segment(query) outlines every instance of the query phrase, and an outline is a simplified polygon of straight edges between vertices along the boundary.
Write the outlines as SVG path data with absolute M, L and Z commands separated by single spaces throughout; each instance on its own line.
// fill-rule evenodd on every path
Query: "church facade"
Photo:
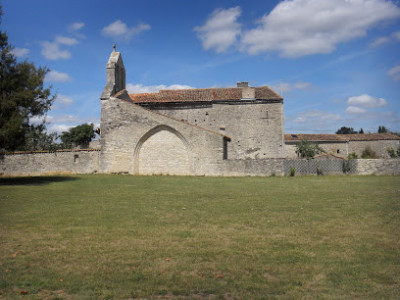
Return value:
M 279 161 L 285 157 L 284 148 L 283 98 L 267 87 L 251 87 L 245 82 L 238 83 L 236 87 L 175 90 L 162 90 L 157 93 L 129 94 L 125 88 L 125 69 L 120 52 L 113 50 L 107 64 L 107 83 L 101 96 L 100 171 L 107 173 L 192 175 L 209 175 L 252 174 L 252 170 L 257 169 L 257 165 L 262 165 L 265 173 L 275 173 L 275 166 L 278 170 Z M 266 165 L 271 167 L 271 172 L 265 170 Z

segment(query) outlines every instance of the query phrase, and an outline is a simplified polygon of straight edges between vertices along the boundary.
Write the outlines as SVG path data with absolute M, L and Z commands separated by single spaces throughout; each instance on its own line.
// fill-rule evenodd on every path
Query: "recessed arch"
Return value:
M 168 174 L 185 175 L 193 173 L 193 163 L 191 147 L 189 143 L 181 133 L 175 129 L 167 125 L 159 125 L 146 132 L 139 140 L 134 151 L 134 174 Z

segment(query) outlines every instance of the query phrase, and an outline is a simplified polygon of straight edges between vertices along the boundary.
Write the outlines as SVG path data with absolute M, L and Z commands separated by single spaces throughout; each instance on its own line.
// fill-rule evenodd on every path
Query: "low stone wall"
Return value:
M 52 174 L 79 174 L 104 173 L 99 166 L 100 151 L 96 149 L 88 149 L 84 150 L 66 150 L 54 152 L 19 153 L 7 154 L 0 158 L 0 176 L 28 176 Z M 281 159 L 243 160 L 231 160 L 222 160 L 208 170 L 203 170 L 205 175 L 220 176 L 288 176 L 290 172 L 290 168 L 295 168 L 295 175 L 317 175 L 317 169 L 322 170 L 322 175 L 337 174 L 343 174 L 343 164 L 347 160 L 337 159 Z M 349 161 L 349 174 L 360 175 L 400 175 L 400 159 L 358 159 Z
M 53 152 L 15 153 L 3 155 L 0 159 L 0 175 L 5 176 L 26 176 L 52 174 L 84 174 L 95 173 L 99 171 L 99 159 L 100 151 L 89 149 L 87 150 L 75 150 L 71 151 L 65 150 Z
M 400 175 L 400 159 L 356 159 L 356 174 L 359 175 Z
M 221 175 L 224 176 L 270 176 L 275 175 L 280 176 L 284 175 L 283 169 L 285 159 L 269 159 L 253 160 L 247 159 L 249 160 L 225 160 L 221 162 Z

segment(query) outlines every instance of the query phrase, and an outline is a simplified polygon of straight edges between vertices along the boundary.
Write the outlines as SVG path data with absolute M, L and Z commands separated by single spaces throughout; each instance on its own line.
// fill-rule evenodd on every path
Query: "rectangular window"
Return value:
M 223 141 L 223 158 L 224 160 L 228 159 L 228 144 L 227 144 L 228 142 L 226 138 L 224 136 Z

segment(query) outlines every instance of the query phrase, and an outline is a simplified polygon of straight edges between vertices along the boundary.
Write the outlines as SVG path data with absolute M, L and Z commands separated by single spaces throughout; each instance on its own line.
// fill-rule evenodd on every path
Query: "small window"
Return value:
M 80 155 L 76 154 L 74 156 L 74 163 L 78 163 L 79 161 L 79 156 Z
M 337 149 L 337 154 L 339 154 L 340 153 L 340 149 Z
M 223 158 L 224 160 L 228 159 L 228 140 L 225 138 L 223 138 Z

